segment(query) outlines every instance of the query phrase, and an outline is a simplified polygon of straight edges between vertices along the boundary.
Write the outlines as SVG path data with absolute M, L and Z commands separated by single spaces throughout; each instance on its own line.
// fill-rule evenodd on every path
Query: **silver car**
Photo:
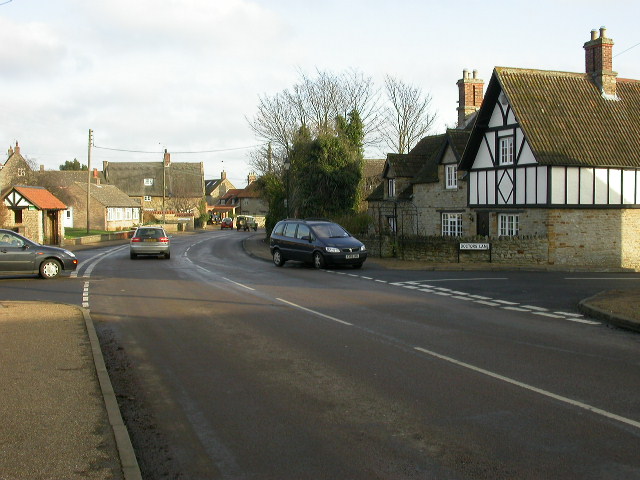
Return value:
M 164 228 L 157 226 L 140 226 L 135 232 L 130 241 L 130 258 L 134 259 L 139 255 L 147 255 L 162 256 L 166 259 L 170 259 L 170 240 Z

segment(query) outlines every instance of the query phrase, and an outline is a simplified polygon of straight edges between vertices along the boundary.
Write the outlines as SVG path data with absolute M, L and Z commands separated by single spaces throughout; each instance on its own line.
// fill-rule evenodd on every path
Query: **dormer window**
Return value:
M 395 179 L 391 178 L 393 179 L 388 179 L 388 196 L 391 197 L 395 197 L 396 193 L 395 190 Z
M 512 165 L 514 157 L 513 146 L 513 139 L 512 135 L 507 137 L 501 137 L 499 140 L 499 165 Z
M 154 179 L 152 178 L 144 178 L 144 186 L 153 186 L 154 184 Z
M 457 189 L 457 164 L 445 165 L 445 179 L 446 189 Z

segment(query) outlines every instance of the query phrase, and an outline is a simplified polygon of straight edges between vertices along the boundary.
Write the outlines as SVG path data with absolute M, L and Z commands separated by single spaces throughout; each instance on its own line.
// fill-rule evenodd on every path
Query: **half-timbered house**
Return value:
M 476 234 L 488 236 L 535 236 L 548 247 L 548 263 L 573 266 L 640 268 L 640 81 L 618 78 L 612 67 L 612 40 L 606 37 L 606 29 L 591 32 L 591 39 L 584 44 L 586 73 L 577 73 L 497 67 L 494 71 L 459 168 L 467 172 L 467 202 L 476 215 Z

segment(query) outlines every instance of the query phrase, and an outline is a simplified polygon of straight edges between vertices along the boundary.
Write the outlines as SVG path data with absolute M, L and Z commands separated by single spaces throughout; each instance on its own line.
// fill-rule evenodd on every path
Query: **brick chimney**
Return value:
M 614 44 L 613 40 L 606 37 L 606 27 L 601 27 L 599 33 L 595 29 L 591 31 L 591 40 L 584 44 L 586 73 L 591 76 L 592 81 L 601 91 L 604 96 L 616 97 L 616 82 L 617 72 L 612 71 L 612 48 Z
M 247 178 L 247 185 L 249 185 L 257 180 L 257 177 L 255 173 L 254 172 L 250 172 Z
M 20 155 L 20 145 L 19 147 L 17 140 L 15 146 L 14 150 L 15 154 Z
M 463 79 L 458 80 L 457 84 L 459 89 L 459 106 L 457 107 L 458 117 L 457 128 L 465 128 L 468 117 L 479 109 L 483 100 L 483 94 L 484 80 L 477 78 L 477 70 L 473 70 L 472 75 L 467 69 L 463 69 Z
M 170 165 L 170 152 L 169 154 L 166 148 L 164 151 L 163 163 L 164 161 L 164 166 L 167 167 Z

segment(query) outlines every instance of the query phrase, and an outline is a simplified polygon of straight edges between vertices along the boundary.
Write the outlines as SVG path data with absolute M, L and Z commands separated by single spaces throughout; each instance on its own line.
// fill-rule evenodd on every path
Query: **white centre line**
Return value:
M 255 289 L 253 288 L 240 283 L 236 282 L 225 277 L 221 277 L 225 280 L 236 285 L 251 291 L 255 291 Z
M 418 347 L 414 347 L 414 349 L 421 352 L 448 362 L 493 378 L 510 384 L 542 395 L 559 401 L 623 423 L 631 426 L 640 429 L 640 422 L 614 414 L 590 405 L 535 387 L 495 373 L 449 357 Z
M 319 312 L 314 310 L 309 309 L 301 306 L 280 298 L 275 299 L 295 308 L 308 312 L 327 319 L 349 326 L 353 326 L 353 324 Z

